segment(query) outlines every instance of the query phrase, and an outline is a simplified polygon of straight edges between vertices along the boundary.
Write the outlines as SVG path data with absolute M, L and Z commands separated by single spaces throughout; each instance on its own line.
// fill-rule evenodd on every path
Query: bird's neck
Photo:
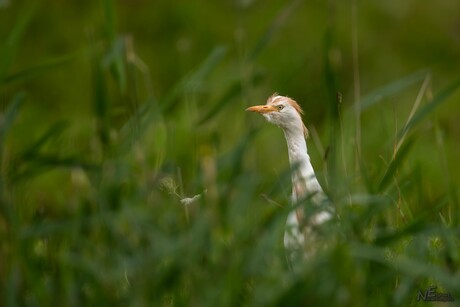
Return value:
M 311 193 L 323 192 L 316 178 L 315 173 L 310 161 L 310 157 L 308 153 L 306 141 L 302 127 L 303 126 L 299 126 L 298 129 L 283 129 L 287 143 L 290 165 L 294 167 L 292 175 L 293 191 L 294 197 L 298 199 L 305 197 Z M 301 187 L 295 187 L 296 183 L 302 185 Z M 299 189 L 303 190 L 303 192 L 297 191 Z

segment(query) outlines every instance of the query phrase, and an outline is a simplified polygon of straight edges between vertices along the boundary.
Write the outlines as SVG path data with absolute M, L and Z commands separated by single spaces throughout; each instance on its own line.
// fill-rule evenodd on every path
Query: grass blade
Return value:
M 204 124 L 215 116 L 229 104 L 232 100 L 241 95 L 243 91 L 243 86 L 239 80 L 234 82 L 219 101 L 215 105 L 211 107 L 209 111 L 199 120 L 197 124 L 200 125 Z M 255 85 L 259 83 L 263 78 L 262 74 L 256 73 L 252 76 L 251 84 Z
M 400 92 L 416 83 L 421 81 L 425 79 L 428 72 L 427 70 L 422 70 L 414 73 L 410 75 L 388 84 L 382 87 L 375 90 L 361 99 L 360 110 L 361 113 L 388 97 L 390 97 Z
M 8 107 L 3 117 L 0 122 L 0 153 L 3 153 L 3 148 L 6 136 L 12 125 L 20 109 L 24 102 L 26 97 L 25 93 L 22 92 L 16 95 Z
M 112 0 L 104 0 L 103 2 L 104 12 L 106 20 L 105 23 L 105 27 L 108 37 L 110 41 L 114 41 L 116 36 L 116 25 L 115 12 L 114 5 Z
M 398 138 L 400 138 L 406 134 L 411 128 L 422 120 L 432 112 L 443 103 L 446 102 L 449 97 L 457 91 L 460 86 L 460 78 L 440 92 L 427 104 L 420 108 L 418 112 L 416 112 L 412 118 L 408 121 L 404 128 L 400 130 L 398 134 Z
M 219 46 L 215 48 L 210 54 L 204 61 L 193 73 L 186 77 L 178 83 L 160 104 L 162 110 L 166 112 L 171 109 L 175 102 L 182 94 L 195 88 L 201 83 L 218 64 L 223 58 L 227 52 L 227 48 L 223 46 Z
M 0 84 L 4 82 L 4 77 L 8 71 L 9 68 L 18 47 L 19 42 L 25 31 L 28 25 L 31 20 L 37 6 L 37 1 L 29 2 L 24 11 L 17 20 L 17 21 L 5 42 L 2 49 L 0 49 Z
M 269 27 L 258 41 L 254 47 L 250 52 L 248 58 L 251 61 L 255 60 L 260 53 L 264 50 L 274 36 L 290 18 L 297 10 L 300 5 L 304 0 L 293 0 L 282 10 Z
M 394 158 L 386 170 L 383 176 L 378 185 L 378 191 L 383 191 L 387 186 L 392 179 L 398 169 L 398 168 L 402 163 L 404 159 L 407 155 L 413 143 L 414 139 L 412 138 L 402 145 L 400 149 L 396 154 Z
M 85 49 L 80 51 L 59 56 L 45 60 L 40 63 L 28 68 L 18 72 L 11 74 L 5 76 L 3 80 L 3 84 L 20 83 L 34 78 L 39 77 L 48 71 L 63 65 L 67 64 L 72 61 L 81 57 L 87 56 L 89 54 L 89 50 Z
M 423 97 L 430 82 L 430 75 L 427 75 L 420 89 L 415 101 L 408 118 L 406 123 L 406 127 L 411 120 L 418 109 L 422 100 L 422 96 Z M 404 141 L 406 134 L 407 133 L 403 133 L 401 137 L 399 138 L 398 142 L 394 151 L 394 154 L 396 154 Z
M 451 291 L 455 291 L 455 293 L 459 293 L 458 282 L 458 277 L 452 276 L 449 272 L 438 266 L 420 261 L 415 259 L 411 259 L 406 256 L 398 256 L 390 261 L 386 256 L 386 252 L 384 248 L 359 244 L 353 244 L 352 249 L 354 257 L 361 259 L 365 259 L 377 262 L 408 275 L 416 278 L 423 277 L 430 279 L 434 278 Z
M 92 50 L 91 65 L 91 71 L 93 83 L 92 87 L 93 95 L 93 111 L 95 116 L 97 120 L 97 131 L 100 142 L 105 146 L 108 142 L 108 116 L 109 100 L 106 79 L 102 65 L 102 55 L 98 51 L 97 44 L 95 43 L 91 32 L 90 39 L 90 49 Z
M 68 124 L 68 123 L 63 121 L 54 124 L 35 142 L 28 147 L 23 153 L 21 156 L 22 156 L 22 160 L 26 160 L 31 157 L 37 154 L 40 149 L 52 138 L 56 138 L 67 128 Z

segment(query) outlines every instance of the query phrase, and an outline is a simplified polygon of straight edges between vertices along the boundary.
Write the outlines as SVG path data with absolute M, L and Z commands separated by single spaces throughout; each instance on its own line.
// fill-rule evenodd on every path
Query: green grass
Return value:
M 321 182 L 336 205 L 338 221 L 321 230 L 321 249 L 296 265 L 294 272 L 287 265 L 282 240 L 285 220 L 290 208 L 290 176 L 283 136 L 279 129 L 243 112 L 247 105 L 264 101 L 273 87 L 269 74 L 262 67 L 263 56 L 304 3 L 300 0 L 276 6 L 276 12 L 257 38 L 239 55 L 228 45 L 216 44 L 194 64 L 190 72 L 177 77 L 176 84 L 159 93 L 151 89 L 152 66 L 146 65 L 129 35 L 121 35 L 117 28 L 117 9 L 111 1 L 101 2 L 102 28 L 89 29 L 85 46 L 16 70 L 15 54 L 21 49 L 21 39 L 39 6 L 23 8 L 0 50 L 0 85 L 3 110 L 0 119 L 0 286 L 1 306 L 306 306 L 398 306 L 417 305 L 417 293 L 432 285 L 460 300 L 459 206 L 455 158 L 456 140 L 446 129 L 441 114 L 458 95 L 459 80 L 449 79 L 446 86 L 431 86 L 438 78 L 427 69 L 399 75 L 362 94 L 358 110 L 353 102 L 336 100 L 337 89 L 348 90 L 330 54 L 339 40 L 337 27 L 329 24 L 324 33 L 322 60 L 325 105 L 312 107 L 312 112 L 322 112 L 322 122 L 308 123 L 318 133 L 316 143 L 309 139 L 308 145 Z M 46 81 L 56 72 L 69 69 L 87 77 L 88 87 L 68 83 L 53 85 L 64 90 L 76 86 L 84 100 L 80 110 L 69 111 L 43 110 L 36 106 L 45 103 L 34 95 L 34 82 Z M 199 201 L 185 207 L 179 199 L 201 194 Z M 361 152 L 357 153 L 356 129 L 361 129 Z M 71 107 L 71 97 L 55 104 Z M 309 103 L 299 101 L 303 106 L 309 118 Z M 360 115 L 361 127 L 356 125 L 356 111 Z

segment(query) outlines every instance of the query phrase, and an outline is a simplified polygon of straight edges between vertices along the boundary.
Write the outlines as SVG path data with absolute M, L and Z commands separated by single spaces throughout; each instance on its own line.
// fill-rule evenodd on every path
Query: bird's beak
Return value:
M 259 105 L 257 106 L 253 106 L 246 109 L 246 111 L 255 112 L 262 114 L 271 112 L 276 111 L 276 108 L 274 106 L 268 105 Z

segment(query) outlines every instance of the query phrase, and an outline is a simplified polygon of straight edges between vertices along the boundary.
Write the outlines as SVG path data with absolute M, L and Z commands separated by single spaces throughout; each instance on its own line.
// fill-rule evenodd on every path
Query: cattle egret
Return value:
M 289 254 L 292 260 L 292 250 L 310 250 L 315 247 L 310 246 L 306 246 L 314 235 L 312 231 L 314 227 L 324 223 L 332 218 L 332 210 L 328 205 L 329 201 L 322 189 L 315 175 L 307 149 L 306 139 L 308 131 L 301 118 L 303 111 L 297 102 L 288 97 L 281 96 L 276 93 L 269 97 L 265 105 L 252 106 L 245 110 L 262 114 L 268 122 L 272 123 L 282 128 L 287 144 L 290 165 L 292 169 L 291 179 L 292 181 L 292 203 L 297 209 L 292 210 L 287 217 L 286 227 L 284 235 L 284 245 Z M 321 208 L 313 211 L 316 212 L 307 217 L 304 211 L 300 206 L 296 206 L 299 202 L 308 198 L 308 203 Z

